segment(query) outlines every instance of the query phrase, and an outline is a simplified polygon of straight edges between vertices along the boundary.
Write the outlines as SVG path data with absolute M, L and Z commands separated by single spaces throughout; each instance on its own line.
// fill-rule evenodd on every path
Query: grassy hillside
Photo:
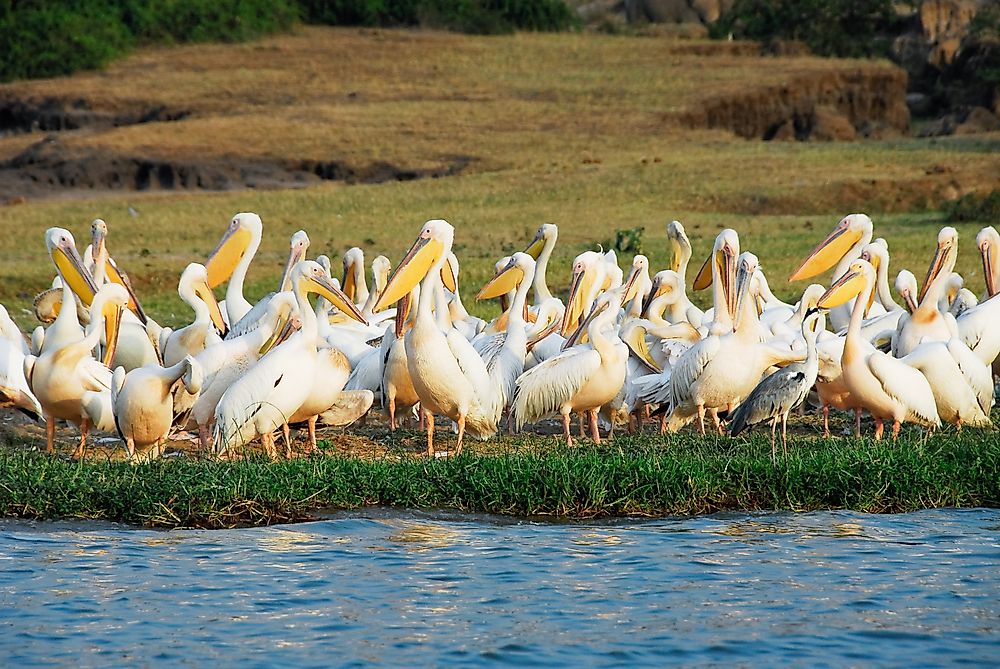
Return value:
M 739 138 L 725 129 L 690 129 L 683 120 L 710 103 L 762 90 L 791 90 L 804 80 L 836 82 L 843 73 L 878 73 L 891 67 L 877 62 L 761 57 L 743 45 L 674 41 L 658 38 L 569 34 L 475 37 L 424 31 L 313 28 L 251 44 L 194 46 L 144 51 L 101 72 L 0 86 L 0 101 L 81 105 L 93 116 L 136 115 L 163 108 L 175 119 L 116 126 L 98 124 L 51 134 L 45 149 L 67 162 L 86 155 L 100 163 L 131 157 L 177 164 L 219 163 L 296 165 L 309 160 L 352 166 L 358 175 L 383 163 L 404 171 L 458 171 L 451 177 L 354 185 L 314 181 L 299 189 L 198 192 L 52 189 L 52 197 L 0 208 L 0 299 L 24 326 L 31 324 L 22 311 L 53 276 L 41 236 L 46 227 L 60 225 L 74 232 L 82 249 L 91 218 L 104 217 L 110 225 L 109 249 L 129 272 L 153 315 L 172 324 L 189 316 L 175 294 L 176 278 L 188 261 L 204 259 L 233 212 L 256 210 L 265 220 L 265 241 L 249 276 L 257 295 L 273 288 L 289 234 L 302 227 L 310 233 L 315 253 L 339 254 L 352 244 L 397 261 L 424 220 L 441 216 L 455 223 L 466 296 L 470 302 L 498 256 L 523 246 L 540 222 L 558 223 L 561 235 L 550 283 L 564 287 L 573 255 L 613 238 L 617 229 L 645 227 L 644 248 L 657 268 L 666 264 L 663 224 L 676 217 L 686 223 L 700 256 L 723 225 L 739 229 L 745 246 L 759 255 L 777 293 L 790 298 L 802 287 L 783 282 L 797 262 L 845 212 L 866 210 L 876 220 L 877 233 L 889 239 L 894 260 L 923 274 L 940 220 L 934 212 L 946 198 L 1000 187 L 1000 137 L 993 135 L 926 140 L 901 137 L 845 143 L 764 142 Z M 962 224 L 963 240 L 959 268 L 978 292 L 980 271 L 971 240 L 980 223 Z M 0 135 L 0 161 L 9 161 L 45 137 L 38 132 Z

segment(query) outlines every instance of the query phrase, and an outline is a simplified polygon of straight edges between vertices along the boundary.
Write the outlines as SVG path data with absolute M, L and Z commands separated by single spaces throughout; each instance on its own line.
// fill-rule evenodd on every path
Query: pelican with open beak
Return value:
M 363 316 L 356 306 L 333 282 L 326 270 L 317 261 L 300 261 L 292 271 L 293 291 L 303 327 L 279 346 L 272 349 L 250 370 L 225 391 L 216 407 L 213 440 L 216 453 L 240 448 L 259 435 L 269 456 L 276 457 L 273 432 L 301 412 L 322 380 L 317 378 L 319 334 L 315 312 L 309 302 L 309 294 L 320 295 L 344 313 L 363 323 Z M 303 417 L 314 425 L 311 434 L 313 438 L 316 413 Z M 349 373 L 349 365 L 337 390 L 342 389 Z M 347 364 L 342 355 L 337 364 Z
M 38 399 L 45 414 L 47 431 L 47 451 L 53 451 L 56 421 L 61 419 L 72 422 L 80 427 L 81 439 L 75 455 L 81 458 L 85 453 L 87 434 L 90 427 L 94 426 L 103 431 L 113 431 L 115 427 L 110 405 L 111 370 L 106 366 L 114 357 L 122 314 L 128 303 L 128 294 L 122 287 L 115 284 L 106 284 L 94 296 L 91 306 L 91 320 L 84 336 L 57 349 L 49 349 L 36 358 L 32 356 L 25 357 L 25 368 L 32 390 Z M 105 343 L 101 361 L 91 355 L 104 339 Z
M 602 254 L 592 251 L 586 251 L 577 256 L 574 260 L 569 295 L 566 305 L 560 335 L 566 337 L 578 327 L 585 314 L 589 313 L 594 302 L 600 293 L 605 282 L 607 271 L 607 264 L 605 258 Z

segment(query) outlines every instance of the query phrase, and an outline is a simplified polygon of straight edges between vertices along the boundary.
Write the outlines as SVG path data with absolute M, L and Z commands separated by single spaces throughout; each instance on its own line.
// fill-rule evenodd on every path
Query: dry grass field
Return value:
M 561 226 L 550 284 L 564 287 L 573 255 L 613 238 L 616 230 L 644 227 L 643 249 L 658 268 L 667 262 L 663 225 L 674 218 L 684 221 L 699 255 L 706 253 L 717 230 L 728 225 L 740 231 L 745 248 L 758 254 L 777 294 L 791 298 L 800 287 L 783 281 L 803 255 L 847 212 L 866 211 L 890 243 L 894 261 L 922 276 L 934 244 L 941 202 L 965 193 L 1000 188 L 1000 135 L 921 139 L 901 135 L 839 143 L 767 142 L 739 137 L 727 128 L 690 127 L 702 109 L 730 100 L 749 100 L 822 82 L 893 75 L 888 63 L 760 56 L 749 45 L 592 34 L 523 34 L 501 37 L 476 37 L 424 31 L 307 28 L 293 34 L 242 45 L 207 45 L 143 51 L 100 72 L 0 86 L 0 100 L 83 108 L 97 118 L 140 117 L 154 109 L 179 119 L 116 126 L 98 122 L 72 131 L 0 134 L 0 164 L 42 145 L 52 164 L 86 158 L 97 163 L 138 159 L 176 165 L 267 165 L 307 170 L 320 163 L 340 166 L 354 183 L 306 178 L 299 188 L 238 188 L 221 192 L 53 187 L 39 195 L 0 191 L 0 199 L 22 203 L 0 207 L 0 299 L 23 326 L 34 326 L 25 310 L 53 276 L 41 233 L 56 224 L 71 230 L 83 248 L 92 218 L 102 217 L 110 224 L 109 249 L 130 274 L 149 311 L 164 323 L 179 323 L 189 316 L 175 292 L 177 278 L 188 261 L 205 259 L 233 212 L 255 210 L 265 220 L 265 240 L 250 273 L 250 291 L 260 294 L 274 288 L 289 235 L 301 227 L 309 232 L 314 253 L 340 254 L 351 245 L 398 260 L 425 219 L 443 216 L 455 225 L 467 304 L 491 271 L 495 258 L 523 246 L 543 221 Z M 978 225 L 965 225 L 959 267 L 977 293 L 982 282 L 972 240 Z M 443 177 L 379 180 L 380 174 Z

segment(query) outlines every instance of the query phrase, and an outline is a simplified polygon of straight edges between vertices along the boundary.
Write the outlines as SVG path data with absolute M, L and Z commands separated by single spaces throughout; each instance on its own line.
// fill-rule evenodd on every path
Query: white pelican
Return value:
M 816 345 L 818 336 L 825 328 L 825 316 L 818 312 L 811 312 L 802 322 L 801 330 L 807 349 L 805 361 L 789 365 L 764 378 L 737 408 L 729 426 L 729 432 L 734 437 L 760 423 L 771 420 L 772 461 L 776 458 L 775 436 L 777 424 L 781 421 L 783 450 L 787 456 L 786 424 L 789 413 L 806 398 L 816 381 L 819 369 L 818 351 Z
M 228 279 L 225 302 L 225 306 L 228 317 L 228 323 L 232 326 L 236 324 L 251 310 L 252 306 L 244 297 L 243 288 L 248 269 L 259 247 L 262 237 L 262 221 L 256 213 L 244 212 L 234 216 L 217 246 L 212 252 L 205 264 L 208 275 L 209 286 L 214 288 Z
M 290 241 L 289 253 L 279 286 L 277 293 L 292 290 L 291 279 L 291 273 L 297 263 L 305 258 L 310 245 L 310 241 L 307 233 L 303 230 L 298 230 L 291 236 Z
M 692 255 L 692 247 L 683 225 L 678 221 L 674 220 L 666 227 L 666 233 L 672 249 L 672 257 L 669 269 L 674 271 L 680 276 L 682 289 L 686 286 L 686 274 L 689 262 Z M 696 328 L 701 328 L 704 312 L 693 304 L 688 297 L 685 291 L 679 298 L 680 302 L 679 309 L 684 313 L 684 318 Z M 674 319 L 670 322 L 679 322 Z
M 226 328 L 220 307 L 208 283 L 207 272 L 203 265 L 196 263 L 190 263 L 181 275 L 178 286 L 178 293 L 184 302 L 190 306 L 196 315 L 193 322 L 186 326 L 168 333 L 161 346 L 164 365 L 170 367 L 182 361 L 186 356 L 195 355 L 206 348 L 222 341 Z
M 198 393 L 202 379 L 201 368 L 192 357 L 188 356 L 166 369 L 155 364 L 126 372 L 124 367 L 118 366 L 113 373 L 110 395 L 117 431 L 125 443 L 130 459 L 136 458 L 136 448 L 143 449 L 153 447 L 148 457 L 154 458 L 159 455 L 158 448 L 167 438 L 175 416 L 173 398 L 177 384 L 182 384 L 188 393 Z
M 507 326 L 504 332 L 491 335 L 476 349 L 489 369 L 497 367 L 510 372 L 501 377 L 498 401 L 502 401 L 504 406 L 508 405 L 513 396 L 514 383 L 523 370 L 528 341 L 527 294 L 533 282 L 536 262 L 528 253 L 515 252 L 502 270 L 482 288 L 476 299 L 491 299 L 513 288 L 515 292 L 508 311 L 509 315 Z
M 298 318 L 295 314 L 297 308 L 294 294 L 289 291 L 276 294 L 268 303 L 266 317 L 262 319 L 258 328 L 238 337 L 227 340 L 205 349 L 196 356 L 196 360 L 203 370 L 204 378 L 201 389 L 192 406 L 191 418 L 197 426 L 202 449 L 209 449 L 209 430 L 214 420 L 215 410 L 224 392 L 254 365 L 268 351 L 286 338 L 292 330 Z
M 360 307 L 369 299 L 369 290 L 365 275 L 365 260 L 363 251 L 358 247 L 352 247 L 345 252 L 343 259 L 343 277 L 341 289 L 350 300 Z
M 950 227 L 945 227 L 939 232 L 937 249 L 929 267 L 922 291 L 918 296 L 919 304 L 911 316 L 900 319 L 893 343 L 893 354 L 897 357 L 903 357 L 913 350 L 923 341 L 945 341 L 958 334 L 956 319 L 949 313 L 940 311 L 940 302 L 946 291 L 948 283 L 957 258 L 957 231 Z
M 79 425 L 81 433 L 80 443 L 75 453 L 79 458 L 85 454 L 87 433 L 92 424 L 102 431 L 114 431 L 113 417 L 110 408 L 110 396 L 111 372 L 106 365 L 113 358 L 122 311 L 127 306 L 129 297 L 127 291 L 116 284 L 107 284 L 98 291 L 91 305 L 91 320 L 85 335 L 56 349 L 47 349 L 39 357 L 27 356 L 24 363 L 26 377 L 45 414 L 47 435 L 47 449 L 50 453 L 54 449 L 55 423 L 57 419 L 67 420 Z M 102 362 L 95 360 L 91 355 L 103 336 L 107 344 Z
M 871 413 L 876 423 L 875 438 L 881 439 L 884 429 L 883 420 L 893 420 L 893 438 L 898 435 L 900 424 L 906 420 L 930 427 L 940 426 L 933 393 L 927 380 L 919 371 L 899 360 L 878 350 L 861 336 L 861 325 L 866 306 L 874 297 L 876 275 L 873 267 L 867 262 L 859 259 L 850 264 L 847 272 L 834 283 L 820 299 L 819 308 L 835 307 L 856 297 L 846 337 L 841 364 L 845 383 L 854 400 Z
M 393 327 L 387 330 L 384 336 L 379 354 L 383 362 L 381 373 L 381 389 L 383 400 L 389 415 L 391 431 L 395 431 L 397 425 L 396 416 L 398 406 L 408 410 L 420 403 L 409 372 L 403 335 L 416 290 L 403 298 L 398 305 Z
M 918 283 L 915 276 L 911 271 L 903 269 L 898 273 L 895 282 L 895 287 L 903 302 L 904 307 L 909 314 L 915 312 L 918 306 L 916 297 L 918 292 Z
M 1000 292 L 1000 276 L 1000 233 L 992 226 L 986 226 L 977 235 L 976 242 L 982 258 L 986 289 L 983 300 L 991 298 Z
M 308 293 L 318 293 L 343 312 L 361 321 L 361 312 L 332 282 L 326 270 L 314 261 L 300 261 L 293 270 L 293 290 L 302 324 L 302 328 L 279 346 L 272 349 L 247 372 L 225 391 L 216 408 L 213 440 L 215 451 L 220 454 L 228 449 L 238 449 L 259 435 L 270 457 L 276 456 L 273 431 L 290 421 L 310 399 L 316 380 L 318 332 L 316 316 L 308 300 Z M 348 377 L 345 372 L 339 391 Z
M 41 406 L 29 387 L 24 370 L 24 361 L 29 352 L 26 340 L 17 325 L 11 320 L 5 307 L 0 304 L 0 407 L 16 408 L 30 415 L 36 420 L 40 420 L 43 413 Z
M 547 267 L 558 238 L 558 227 L 553 224 L 543 224 L 537 231 L 534 238 L 525 251 L 536 260 L 535 273 L 532 286 L 533 290 L 533 307 L 537 308 L 543 302 L 550 299 L 554 299 L 547 285 L 546 278 Z
M 960 430 L 963 424 L 975 427 L 988 427 L 992 425 L 989 416 L 993 401 L 993 382 L 990 368 L 975 356 L 972 352 L 958 337 L 943 341 L 929 341 L 921 343 L 901 360 L 920 371 L 927 379 L 933 393 L 939 417 L 944 422 L 952 423 Z
M 586 330 L 589 343 L 573 346 L 522 374 L 517 380 L 517 390 L 514 402 L 514 418 L 516 430 L 528 422 L 535 422 L 551 414 L 561 414 L 564 436 L 568 446 L 573 446 L 570 431 L 570 414 L 583 411 L 589 415 L 591 435 L 595 443 L 600 443 L 597 416 L 598 410 L 617 396 L 625 380 L 628 348 L 617 335 L 614 325 L 621 299 L 611 295 L 603 295 L 580 326 L 579 332 Z
M 865 245 L 872 241 L 873 227 L 871 219 L 866 214 L 849 214 L 840 220 L 832 232 L 812 250 L 796 271 L 790 277 L 789 282 L 810 278 L 827 270 L 836 264 L 833 277 L 843 276 L 850 264 L 859 257 Z M 847 327 L 850 320 L 851 305 L 847 303 L 829 312 L 829 321 L 834 331 L 839 331 Z
M 310 369 L 311 379 L 307 376 L 302 382 L 309 386 L 309 393 L 298 408 L 286 419 L 286 424 L 306 422 L 308 439 L 306 454 L 312 453 L 317 446 L 316 431 L 316 423 L 320 415 L 335 406 L 342 394 L 351 370 L 350 364 L 344 354 L 335 348 L 322 347 L 317 349 L 315 360 Z M 286 433 L 286 457 L 291 457 L 290 445 Z M 365 410 L 371 405 L 370 399 Z
M 414 325 L 404 338 L 408 368 L 427 420 L 427 435 L 428 454 L 433 455 L 434 414 L 443 414 L 456 422 L 458 433 L 456 449 L 459 454 L 466 428 L 476 437 L 487 438 L 495 434 L 504 406 L 501 389 L 511 371 L 498 364 L 489 369 L 466 338 L 453 328 L 444 332 L 439 328 L 430 310 L 441 281 L 441 273 L 452 247 L 454 230 L 445 220 L 427 221 L 413 246 L 393 274 L 385 291 L 376 304 L 376 311 L 396 302 L 420 283 L 421 287 Z
M 638 254 L 633 257 L 633 262 L 629 277 L 625 282 L 626 289 L 623 291 L 622 302 L 626 308 L 625 319 L 638 318 L 642 316 L 643 307 L 647 297 L 650 293 L 652 288 L 652 281 L 649 275 L 649 261 L 645 255 Z
M 718 416 L 719 410 L 731 410 L 750 393 L 770 367 L 801 361 L 803 354 L 782 346 L 762 342 L 764 331 L 759 321 L 754 298 L 750 296 L 753 277 L 759 266 L 756 256 L 744 252 L 737 260 L 737 275 L 732 286 L 732 255 L 739 250 L 739 241 L 734 230 L 724 230 L 717 240 L 712 264 L 714 297 L 716 306 L 714 332 L 684 353 L 675 366 L 669 382 L 671 411 L 665 428 L 674 433 L 697 416 L 700 430 L 704 430 L 704 416 L 707 410 L 721 434 L 722 429 Z
M 97 289 L 78 252 L 73 237 L 67 230 L 60 228 L 49 228 L 45 234 L 46 245 L 51 259 L 57 270 L 62 296 L 56 318 L 50 327 L 41 332 L 37 329 L 32 339 L 32 350 L 36 355 L 60 348 L 68 343 L 82 338 L 84 334 L 75 306 L 77 302 L 77 295 L 87 296 L 90 301 L 96 293 Z M 68 305 L 75 305 L 70 308 L 63 308 Z

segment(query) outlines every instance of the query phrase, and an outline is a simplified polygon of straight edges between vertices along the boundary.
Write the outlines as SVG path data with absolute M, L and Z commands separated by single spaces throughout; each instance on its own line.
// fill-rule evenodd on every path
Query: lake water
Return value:
M 835 512 L 800 514 L 730 514 L 696 518 L 556 524 L 459 515 L 373 510 L 300 525 L 220 531 L 154 531 L 107 524 L 0 521 L 0 664 L 5 667 L 66 666 L 326 667 L 331 666 L 648 666 L 681 665 L 938 666 L 962 663 L 986 666 L 1000 665 L 1000 510 L 943 510 L 888 516 Z

